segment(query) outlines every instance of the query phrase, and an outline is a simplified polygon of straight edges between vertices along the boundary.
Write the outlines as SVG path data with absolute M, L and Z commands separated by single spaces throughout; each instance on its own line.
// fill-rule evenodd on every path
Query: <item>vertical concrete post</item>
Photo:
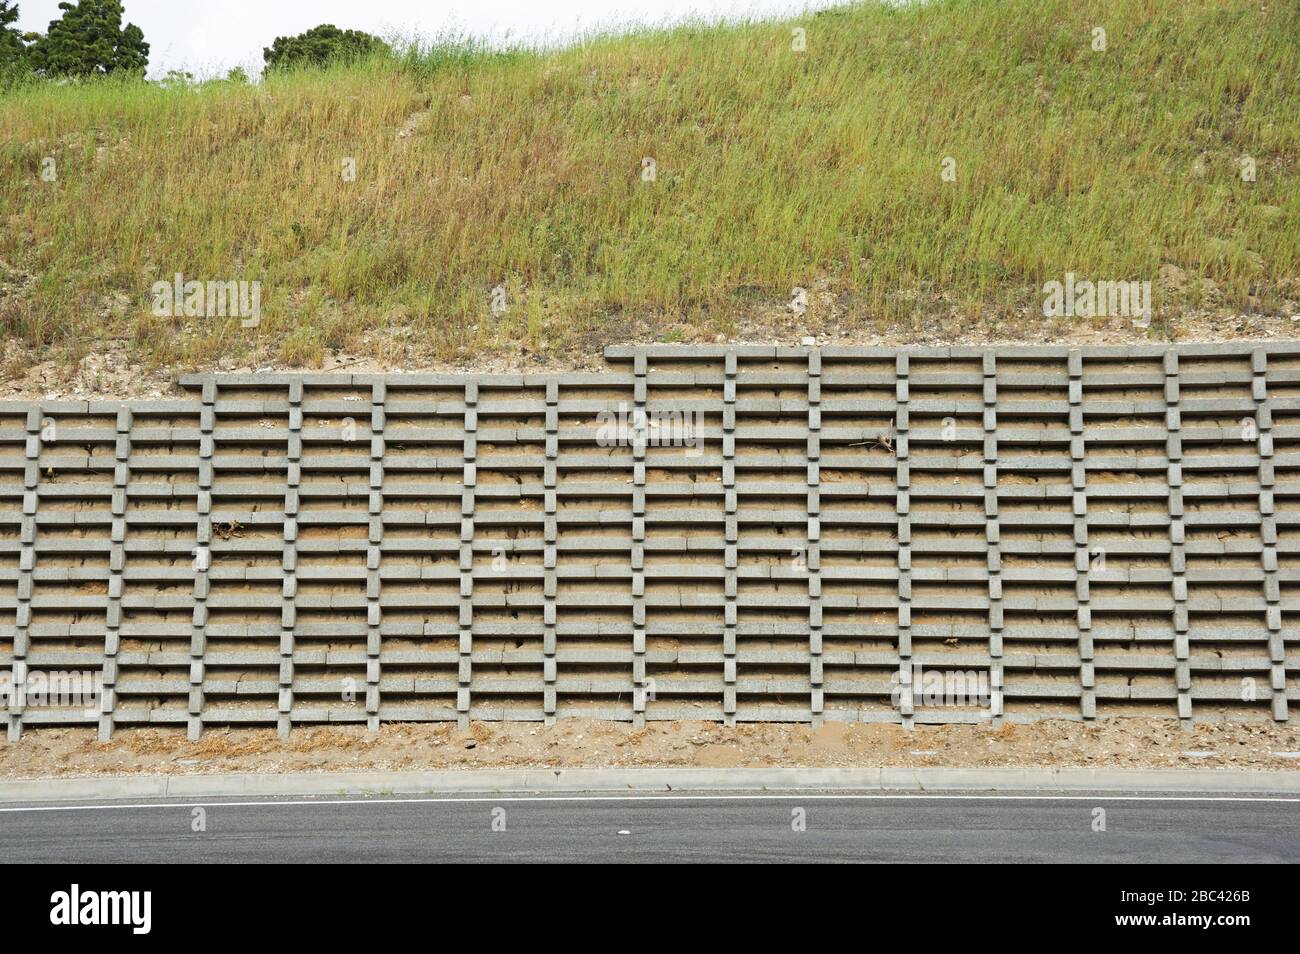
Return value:
M 1266 609 L 1266 623 L 1269 633 L 1270 684 L 1272 715 L 1276 721 L 1286 722 L 1289 717 L 1286 690 L 1286 661 L 1282 622 L 1277 547 L 1278 538 L 1274 489 L 1274 446 L 1271 407 L 1268 385 L 1268 354 L 1262 347 L 1251 351 L 1252 377 L 1252 398 L 1256 404 L 1255 421 L 1257 433 L 1261 551 Z
M 459 654 L 457 706 L 459 728 L 468 729 L 471 717 L 472 653 L 473 647 L 473 545 L 475 530 L 475 502 L 478 414 L 478 383 L 471 381 L 466 383 L 464 393 L 464 432 L 461 525 L 459 555 L 460 583 L 459 632 Z
M 109 558 L 108 600 L 106 606 L 105 641 L 98 725 L 98 736 L 101 742 L 110 739 L 114 729 L 114 718 L 122 610 L 123 578 L 125 555 L 126 517 L 133 417 L 129 407 L 123 406 L 118 409 L 116 420 L 114 478 L 112 496 L 112 529 Z
M 648 432 L 646 411 L 647 395 L 647 359 L 644 352 L 638 352 L 634 359 L 634 402 L 632 434 L 633 486 L 631 506 L 632 522 L 631 561 L 631 592 L 633 639 L 633 668 L 632 672 L 634 724 L 637 728 L 644 727 L 647 704 L 647 689 L 645 672 L 646 630 L 644 551 L 646 520 L 646 447 Z
M 1083 409 L 1083 363 L 1080 349 L 1071 349 L 1067 355 L 1073 530 L 1075 554 L 1078 641 L 1080 664 L 1079 670 L 1081 715 L 1086 720 L 1096 719 L 1095 662 L 1090 599 L 1091 554 L 1089 544 L 1085 425 Z M 1106 556 L 1102 552 L 1098 557 L 1103 564 Z
M 299 378 L 289 383 L 288 431 L 286 449 L 286 489 L 284 503 L 282 565 L 282 615 L 280 641 L 280 660 L 277 726 L 280 738 L 288 738 L 291 728 L 294 697 L 296 604 L 297 584 L 297 544 L 300 501 L 303 413 L 303 383 Z
M 983 355 L 983 477 L 988 587 L 989 663 L 990 696 L 989 701 L 989 717 L 994 726 L 1002 725 L 1003 720 L 1003 641 L 1004 615 L 1002 586 L 998 480 L 997 404 L 998 394 L 996 355 L 990 350 Z
M 544 591 L 543 614 L 543 715 L 545 725 L 554 725 L 556 720 L 557 644 L 556 603 L 557 587 L 557 495 L 559 443 L 559 419 L 558 415 L 559 387 L 555 380 L 546 383 L 546 415 L 545 420 L 546 442 L 543 478 L 544 502 L 543 583 Z
M 11 670 L 11 694 L 8 710 L 8 739 L 15 742 L 21 738 L 28 676 L 26 657 L 30 647 L 30 630 L 32 611 L 33 572 L 36 560 L 35 540 L 39 499 L 40 457 L 43 443 L 47 436 L 52 440 L 57 440 L 57 431 L 46 433 L 42 406 L 38 404 L 27 412 L 26 426 L 23 507 L 20 528 L 19 572 L 17 583 L 16 619 Z
M 900 713 L 905 727 L 911 728 L 914 722 L 915 692 L 913 677 L 911 628 L 911 553 L 909 433 L 910 425 L 909 403 L 910 399 L 909 378 L 910 361 L 908 353 L 900 351 L 896 353 L 896 404 L 894 448 L 896 477 L 896 536 L 898 577 L 897 584 L 898 602 L 897 615 Z
M 1191 726 L 1192 713 L 1188 607 L 1188 588 L 1186 575 L 1181 426 L 1179 371 L 1179 357 L 1177 351 L 1172 347 L 1166 350 L 1163 362 L 1165 377 L 1164 393 L 1166 405 L 1168 499 L 1175 666 L 1178 714 L 1184 725 Z
M 806 563 L 808 576 L 810 705 L 811 721 L 814 726 L 822 726 L 824 719 L 823 644 L 820 563 L 820 457 L 821 425 L 821 352 L 814 348 L 808 354 L 807 375 L 807 416 L 808 433 L 806 449 L 807 517 L 807 538 Z
M 735 432 L 738 362 L 735 350 L 725 352 L 724 363 L 721 448 L 722 483 L 724 498 L 724 552 L 723 693 L 722 707 L 724 722 L 727 726 L 735 726 L 737 709 L 737 593 L 738 545 L 738 492 L 736 486 L 736 443 Z
M 367 731 L 376 732 L 380 729 L 380 694 L 382 635 L 382 553 L 384 496 L 383 492 L 386 414 L 386 384 L 381 380 L 372 385 L 371 407 L 368 499 L 367 586 L 367 671 L 366 699 Z
M 206 600 L 208 595 L 212 536 L 212 491 L 215 463 L 215 421 L 217 386 L 215 378 L 203 381 L 199 424 L 200 440 L 197 480 L 195 572 L 190 660 L 187 737 L 194 742 L 200 737 L 203 723 L 206 634 L 208 615 Z

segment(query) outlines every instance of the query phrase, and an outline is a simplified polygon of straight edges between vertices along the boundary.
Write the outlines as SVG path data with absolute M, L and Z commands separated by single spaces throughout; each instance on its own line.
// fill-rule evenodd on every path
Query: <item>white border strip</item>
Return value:
M 630 795 L 576 795 L 403 797 L 337 798 L 304 799 L 294 798 L 216 801 L 181 800 L 135 803 L 111 801 L 93 804 L 49 804 L 0 807 L 0 814 L 168 809 L 189 810 L 197 804 L 213 808 L 252 807 L 353 806 L 460 804 L 595 803 L 675 802 L 832 801 L 838 802 L 943 801 L 1009 801 L 1134 802 L 1267 803 L 1300 804 L 1300 797 L 1266 796 L 1095 795 L 1091 794 L 1066 795 L 970 794 L 824 793 L 736 794 Z
M 1034 792 L 1039 793 L 1102 792 L 1219 795 L 1300 795 L 1300 771 L 1037 768 L 884 768 L 764 768 L 524 769 L 446 770 L 425 772 L 237 774 L 55 778 L 0 781 L 0 803 L 119 799 L 196 798 L 274 798 L 316 796 L 593 793 L 636 794 L 683 792 L 858 792 L 926 793 L 931 792 Z

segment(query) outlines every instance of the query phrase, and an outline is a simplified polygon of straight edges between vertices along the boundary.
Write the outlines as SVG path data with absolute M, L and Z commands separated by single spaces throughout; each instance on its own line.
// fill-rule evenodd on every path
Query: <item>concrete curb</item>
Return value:
M 883 768 L 633 769 L 505 769 L 414 772 L 245 774 L 36 779 L 0 781 L 0 803 L 119 799 L 460 794 L 731 792 L 778 791 L 933 792 L 1133 792 L 1235 794 L 1300 794 L 1300 771 L 1033 768 L 922 768 L 888 767 Z

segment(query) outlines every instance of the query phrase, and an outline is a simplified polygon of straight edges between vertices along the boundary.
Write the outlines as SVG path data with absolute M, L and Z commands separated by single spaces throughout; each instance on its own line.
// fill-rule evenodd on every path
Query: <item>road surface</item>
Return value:
M 715 795 L 467 796 L 248 799 L 0 805 L 0 839 L 7 862 L 198 862 L 221 863 L 278 862 L 1023 862 L 1300 862 L 1300 799 L 1268 796 L 945 794 L 752 794 Z

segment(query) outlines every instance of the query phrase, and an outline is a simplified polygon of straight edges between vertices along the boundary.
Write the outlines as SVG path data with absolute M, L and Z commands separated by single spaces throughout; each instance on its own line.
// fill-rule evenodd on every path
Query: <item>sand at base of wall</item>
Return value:
M 1130 717 L 1084 722 L 1045 720 L 1033 724 L 921 726 L 908 730 L 896 725 L 830 723 L 820 726 L 762 723 L 729 727 L 709 722 L 664 722 L 637 729 L 628 724 L 582 719 L 562 720 L 551 727 L 533 723 L 473 723 L 467 731 L 450 724 L 390 724 L 371 734 L 362 726 L 296 726 L 286 741 L 273 730 L 211 727 L 195 742 L 188 742 L 183 728 L 120 728 L 109 742 L 98 742 L 93 728 L 44 728 L 27 731 L 17 743 L 0 743 L 0 778 L 134 774 L 270 773 L 331 770 L 374 771 L 509 767 L 875 767 L 880 766 L 1169 768 L 1300 769 L 1300 725 L 1254 722 L 1200 724 L 1185 730 L 1173 719 Z

